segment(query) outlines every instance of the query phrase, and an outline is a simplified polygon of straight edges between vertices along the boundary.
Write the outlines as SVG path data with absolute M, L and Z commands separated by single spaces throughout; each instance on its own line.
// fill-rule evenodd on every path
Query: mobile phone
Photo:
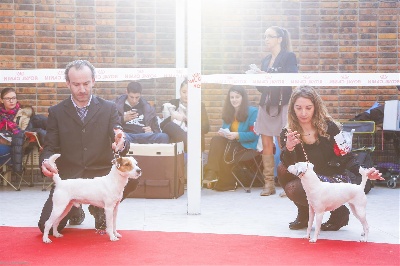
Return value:
M 133 108 L 132 107 L 131 111 L 137 113 L 137 109 Z

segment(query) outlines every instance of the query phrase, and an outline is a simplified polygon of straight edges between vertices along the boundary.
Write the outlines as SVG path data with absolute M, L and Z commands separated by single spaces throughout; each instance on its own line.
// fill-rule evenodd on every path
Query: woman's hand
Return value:
M 382 176 L 382 175 L 378 170 L 373 167 L 371 168 L 369 168 L 367 173 L 368 179 L 373 180 L 385 180 Z
M 299 144 L 300 144 L 300 133 L 299 135 L 297 131 L 293 131 L 292 133 L 291 129 L 287 129 L 286 138 L 286 149 L 289 151 L 293 151 L 296 145 Z
M 240 139 L 239 138 L 239 133 L 237 132 L 229 132 L 231 133 L 226 133 L 225 137 L 230 140 Z
M 173 120 L 177 120 L 183 122 L 187 121 L 186 120 L 186 116 L 183 114 L 177 111 L 173 111 L 171 114 L 171 119 Z

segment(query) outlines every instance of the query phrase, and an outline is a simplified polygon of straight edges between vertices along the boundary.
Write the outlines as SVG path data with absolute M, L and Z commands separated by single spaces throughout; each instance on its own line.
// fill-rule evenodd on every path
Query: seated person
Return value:
M 127 87 L 126 94 L 119 97 L 115 100 L 119 116 L 120 116 L 122 126 L 126 136 L 126 139 L 131 143 L 147 144 L 152 143 L 169 143 L 169 138 L 167 134 L 161 132 L 158 121 L 156 111 L 146 100 L 141 97 L 142 87 L 139 82 L 130 82 Z
M 340 131 L 341 125 L 336 122 L 328 113 L 326 108 L 321 98 L 313 88 L 309 86 L 301 86 L 294 90 L 289 101 L 288 118 L 288 123 L 281 133 L 281 163 L 278 168 L 278 180 L 285 192 L 287 196 L 298 207 L 298 215 L 294 222 L 289 223 L 289 228 L 293 230 L 303 229 L 307 227 L 309 214 L 307 198 L 299 177 L 291 174 L 287 171 L 287 167 L 298 162 L 308 161 L 314 164 L 314 170 L 322 181 L 327 181 L 332 178 L 358 184 L 362 181 L 359 172 L 359 164 L 352 153 L 345 153 L 340 150 L 334 138 Z M 329 220 L 321 225 L 321 230 L 326 231 L 336 231 L 347 224 L 349 220 L 349 211 L 345 205 L 342 206 L 331 212 Z M 371 167 L 368 177 L 376 180 L 380 173 Z
M 259 136 L 254 133 L 253 128 L 257 117 L 258 109 L 249 105 L 247 93 L 242 86 L 234 86 L 230 88 L 225 100 L 222 116 L 223 122 L 222 128 L 226 131 L 219 130 L 218 135 L 213 137 L 210 144 L 210 150 L 208 156 L 208 162 L 205 168 L 206 172 L 203 183 L 217 182 L 214 187 L 214 190 L 221 191 L 230 191 L 236 189 L 236 183 L 231 170 L 233 165 L 226 162 L 232 159 L 234 150 L 236 153 L 246 149 L 252 149 L 256 150 Z
M 188 82 L 186 78 L 181 84 L 180 89 L 180 99 L 172 99 L 167 107 L 169 117 L 165 119 L 160 125 L 162 131 L 168 135 L 171 142 L 184 142 L 185 152 L 187 149 L 187 108 L 187 99 Z M 209 131 L 210 126 L 209 125 L 208 115 L 207 114 L 204 103 L 201 103 L 201 147 L 203 152 L 205 149 L 205 136 Z
M 47 116 L 40 114 L 33 114 L 30 119 L 27 129 L 28 130 L 32 132 L 35 132 L 40 145 L 43 146 L 46 133 L 47 125 Z
M 5 154 L 11 152 L 12 163 L 13 171 L 17 173 L 22 173 L 23 169 L 22 165 L 23 153 L 22 147 L 25 139 L 24 132 L 29 123 L 29 120 L 32 114 L 32 107 L 22 108 L 17 99 L 16 90 L 12 88 L 4 88 L 1 92 L 0 114 L 1 118 L 0 123 L 0 129 L 2 137 L 0 145 L 5 145 L 11 147 L 2 147 L 0 156 Z

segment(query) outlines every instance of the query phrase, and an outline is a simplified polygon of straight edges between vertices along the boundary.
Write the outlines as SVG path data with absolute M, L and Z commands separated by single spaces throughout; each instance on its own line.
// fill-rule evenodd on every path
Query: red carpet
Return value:
M 94 230 L 68 229 L 63 230 L 64 237 L 56 239 L 50 235 L 53 243 L 49 244 L 42 243 L 42 236 L 38 228 L 26 228 L 0 227 L 0 265 L 342 265 L 399 265 L 399 251 L 400 245 L 319 240 L 316 244 L 310 244 L 307 240 L 275 237 L 232 235 L 155 232 L 139 231 L 119 231 L 123 236 L 118 242 L 109 242 L 108 235 L 97 235 Z

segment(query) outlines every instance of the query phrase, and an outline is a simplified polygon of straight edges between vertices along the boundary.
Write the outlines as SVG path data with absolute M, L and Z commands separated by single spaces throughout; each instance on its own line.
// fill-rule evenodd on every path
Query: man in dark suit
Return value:
M 119 132 L 123 133 L 119 120 L 117 109 L 114 103 L 92 95 L 92 89 L 95 83 L 95 68 L 91 63 L 85 60 L 77 60 L 67 64 L 65 72 L 66 83 L 71 92 L 71 96 L 56 105 L 49 108 L 49 114 L 47 124 L 47 133 L 45 139 L 44 148 L 40 156 L 40 161 L 43 162 L 41 168 L 44 175 L 51 178 L 53 174 L 58 172 L 62 179 L 83 178 L 91 178 L 108 174 L 111 169 L 114 149 L 124 155 L 129 151 L 129 144 L 124 137 L 119 137 Z M 65 227 L 68 220 L 71 225 L 77 225 L 83 222 L 85 215 L 82 208 L 73 207 L 69 213 L 60 223 L 59 230 Z M 52 206 L 53 187 L 42 211 L 38 225 L 43 233 L 45 223 L 51 214 Z M 90 205 L 89 210 L 96 220 L 96 229 L 105 229 L 104 210 Z M 137 187 L 138 180 L 130 180 L 125 189 L 123 199 Z M 46 160 L 55 153 L 60 153 L 61 157 L 56 162 L 58 169 L 54 169 Z M 123 147 L 120 151 L 117 147 Z

